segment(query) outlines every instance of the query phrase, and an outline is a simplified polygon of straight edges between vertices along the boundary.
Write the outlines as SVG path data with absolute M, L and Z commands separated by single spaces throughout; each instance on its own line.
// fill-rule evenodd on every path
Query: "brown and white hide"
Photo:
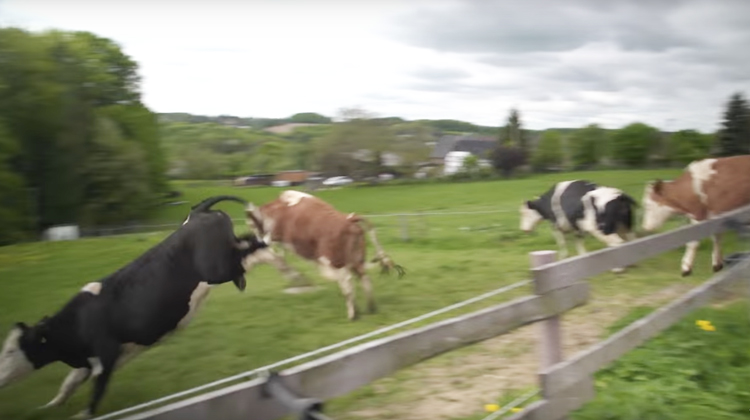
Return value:
M 246 212 L 249 226 L 269 245 L 277 244 L 305 259 L 314 262 L 318 267 L 322 276 L 337 281 L 346 301 L 348 319 L 353 320 L 358 317 L 355 301 L 355 291 L 352 278 L 359 279 L 365 292 L 370 312 L 375 312 L 376 308 L 371 281 L 366 272 L 366 248 L 365 233 L 367 232 L 376 249 L 376 255 L 372 262 L 379 263 L 384 272 L 395 269 L 401 277 L 404 272 L 402 267 L 394 263 L 378 243 L 373 227 L 363 218 L 354 214 L 341 213 L 324 200 L 306 193 L 293 190 L 286 190 L 280 194 L 278 198 L 259 207 L 250 204 Z M 264 252 L 253 254 L 246 259 L 245 266 L 247 270 L 257 264 L 268 263 L 273 265 L 289 278 L 296 279 L 302 278 L 301 274 L 288 265 L 281 253 L 268 249 Z
M 651 231 L 659 228 L 672 216 L 677 214 L 686 216 L 694 224 L 750 204 L 750 154 L 730 157 L 703 159 L 690 163 L 679 177 L 671 181 L 657 180 L 646 185 L 643 198 L 644 215 L 642 221 L 642 230 Z M 681 270 L 683 277 L 691 274 L 699 241 L 693 241 L 686 244 L 686 249 L 681 264 Z M 712 263 L 714 272 L 723 269 L 723 261 L 720 243 L 721 235 L 712 235 L 713 248 Z

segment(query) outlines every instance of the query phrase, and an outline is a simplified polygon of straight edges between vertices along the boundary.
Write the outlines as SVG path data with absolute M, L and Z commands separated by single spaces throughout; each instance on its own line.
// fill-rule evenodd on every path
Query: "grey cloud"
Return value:
M 703 41 L 682 31 L 675 31 L 670 16 L 683 8 L 690 7 L 697 1 L 679 0 L 669 2 L 665 1 L 610 0 L 606 1 L 572 0 L 563 2 L 552 0 L 530 0 L 519 2 L 469 0 L 455 3 L 455 7 L 449 9 L 436 7 L 417 10 L 400 18 L 393 29 L 392 36 L 417 46 L 461 53 L 488 53 L 551 52 L 571 50 L 592 42 L 612 42 L 625 49 L 661 51 L 671 48 L 701 45 Z
M 454 80 L 463 79 L 469 77 L 470 73 L 464 70 L 455 68 L 435 67 L 423 67 L 410 73 L 411 76 L 421 79 L 440 80 Z

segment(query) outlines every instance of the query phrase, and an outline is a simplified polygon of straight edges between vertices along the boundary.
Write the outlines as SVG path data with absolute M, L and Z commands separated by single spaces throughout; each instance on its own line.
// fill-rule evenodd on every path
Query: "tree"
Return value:
M 560 133 L 554 130 L 546 130 L 542 135 L 538 145 L 533 154 L 531 160 L 531 164 L 534 170 L 541 171 L 548 170 L 556 166 L 560 166 L 563 161 L 562 141 Z
M 396 138 L 386 125 L 364 109 L 358 108 L 345 108 L 339 111 L 339 122 L 333 124 L 328 134 L 317 141 L 315 147 L 317 168 L 324 172 L 356 177 L 375 176 L 382 170 L 382 154 L 391 150 Z
M 718 149 L 716 153 L 717 156 L 729 156 L 750 153 L 750 108 L 742 93 L 738 92 L 732 95 L 727 103 L 721 128 L 717 137 Z
M 119 194 L 127 192 L 142 205 L 154 204 L 154 196 L 167 189 L 164 175 L 166 164 L 159 142 L 159 132 L 155 116 L 140 101 L 138 66 L 112 41 L 87 32 L 50 31 L 35 33 L 13 28 L 2 28 L 0 34 L 0 117 L 4 123 L 7 134 L 18 146 L 18 154 L 6 164 L 21 180 L 25 196 L 34 200 L 27 212 L 38 230 L 60 223 L 103 223 L 122 217 L 145 217 L 146 212 L 128 205 L 120 208 Z M 146 176 L 139 176 L 142 168 Z
M 499 138 L 500 145 L 517 147 L 526 153 L 528 153 L 528 147 L 525 134 L 521 123 L 520 114 L 516 108 L 511 108 L 506 125 L 501 130 Z
M 596 124 L 590 124 L 572 133 L 569 138 L 569 142 L 571 153 L 571 159 L 575 169 L 583 169 L 590 168 L 598 164 L 604 155 L 606 149 L 607 135 L 605 131 Z
M 0 245 L 5 245 L 13 243 L 24 238 L 31 222 L 29 218 L 30 208 L 29 197 L 23 178 L 11 169 L 10 162 L 18 156 L 20 148 L 15 140 L 11 138 L 5 126 L 0 121 Z
M 149 173 L 143 150 L 135 143 L 126 139 L 115 121 L 105 116 L 99 116 L 96 122 L 95 131 L 88 160 L 85 165 L 86 185 L 86 200 L 79 218 L 84 225 L 109 225 L 118 224 L 142 217 L 154 203 L 155 198 L 151 193 L 148 182 Z
M 714 138 L 710 135 L 703 134 L 695 130 L 682 130 L 670 135 L 668 140 L 667 149 L 670 162 L 685 165 L 695 160 L 704 158 L 708 155 Z
M 256 169 L 261 173 L 267 173 L 276 170 L 280 165 L 285 152 L 285 147 L 283 143 L 273 141 L 269 141 L 262 144 L 257 150 L 254 161 Z
M 501 145 L 498 145 L 490 154 L 490 159 L 496 171 L 506 178 L 512 176 L 515 170 L 526 163 L 527 157 L 526 152 L 517 147 Z
M 615 132 L 612 138 L 612 158 L 616 161 L 624 165 L 632 167 L 643 166 L 648 162 L 649 154 L 654 144 L 659 144 L 660 138 L 659 130 L 643 123 L 636 122 L 628 125 Z
M 472 173 L 478 170 L 479 168 L 479 161 L 478 157 L 472 154 L 471 154 L 465 158 L 462 164 L 462 169 L 468 173 Z
M 315 113 L 309 112 L 307 113 L 297 113 L 290 117 L 290 122 L 295 123 L 327 124 L 331 122 L 331 118 Z
M 428 160 L 432 149 L 428 143 L 434 140 L 429 127 L 423 123 L 415 122 L 398 124 L 391 127 L 392 135 L 394 138 L 391 149 L 393 153 L 397 154 L 400 158 L 401 162 L 399 166 L 402 172 L 410 175 L 416 172 L 419 168 L 419 164 Z

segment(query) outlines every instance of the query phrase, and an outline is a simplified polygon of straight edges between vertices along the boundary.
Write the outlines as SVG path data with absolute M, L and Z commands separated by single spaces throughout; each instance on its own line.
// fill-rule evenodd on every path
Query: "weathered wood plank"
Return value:
M 595 390 L 592 378 L 587 377 L 583 380 L 559 393 L 553 399 L 545 399 L 532 403 L 523 410 L 507 418 L 507 420 L 558 420 L 564 418 L 572 411 L 576 410 L 595 397 Z
M 690 241 L 703 239 L 713 234 L 728 230 L 724 223 L 731 218 L 743 222 L 750 222 L 750 206 L 746 206 L 713 219 L 696 224 L 675 229 L 661 234 L 644 237 L 618 246 L 605 248 L 589 253 L 568 258 L 564 260 L 532 269 L 536 294 L 542 294 L 554 289 L 568 286 L 581 280 L 607 271 L 617 267 L 624 267 L 665 252 L 683 246 Z M 679 271 L 679 266 L 675 265 L 675 270 Z
M 578 283 L 568 288 L 560 289 L 544 295 L 523 297 L 501 304 L 365 343 L 341 351 L 283 371 L 280 375 L 284 382 L 298 394 L 325 400 L 345 394 L 405 367 L 447 351 L 500 335 L 527 324 L 541 320 L 584 304 L 588 298 L 588 283 Z M 225 420 L 237 420 L 251 418 L 255 420 L 274 420 L 290 413 L 273 401 L 260 398 L 260 388 L 262 381 L 253 380 L 125 418 L 129 420 L 174 420 L 192 418 L 218 418 Z
M 675 323 L 694 309 L 702 306 L 709 301 L 714 294 L 731 283 L 740 281 L 747 276 L 750 265 L 750 260 L 746 260 L 714 276 L 706 282 L 690 291 L 671 303 L 656 310 L 651 314 L 636 321 L 605 340 L 576 355 L 568 360 L 560 363 L 542 372 L 541 379 L 542 385 L 548 395 L 554 395 L 597 371 L 657 334 Z
M 561 315 L 555 315 L 537 324 L 540 332 L 540 338 L 537 344 L 540 358 L 540 370 L 548 368 L 562 361 L 563 359 L 562 345 L 561 320 Z M 531 267 L 537 267 L 554 262 L 557 258 L 557 251 L 537 251 L 530 253 Z M 546 398 L 548 396 L 542 395 Z

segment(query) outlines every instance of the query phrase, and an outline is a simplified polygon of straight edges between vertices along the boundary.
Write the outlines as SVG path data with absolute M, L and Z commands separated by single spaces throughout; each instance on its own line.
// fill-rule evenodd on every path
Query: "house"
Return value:
M 468 135 L 445 135 L 438 139 L 430 156 L 430 161 L 439 165 L 444 165 L 446 156 L 450 152 L 467 152 L 481 159 L 488 159 L 489 153 L 497 146 L 497 138 L 490 136 L 483 136 L 470 134 Z
M 497 146 L 497 138 L 490 136 L 483 136 L 471 135 L 446 135 L 441 137 L 436 143 L 430 156 L 430 162 L 436 165 L 443 166 L 443 172 L 445 175 L 452 174 L 460 170 L 466 157 L 473 155 L 479 159 L 480 166 L 489 166 L 489 155 L 493 149 Z

